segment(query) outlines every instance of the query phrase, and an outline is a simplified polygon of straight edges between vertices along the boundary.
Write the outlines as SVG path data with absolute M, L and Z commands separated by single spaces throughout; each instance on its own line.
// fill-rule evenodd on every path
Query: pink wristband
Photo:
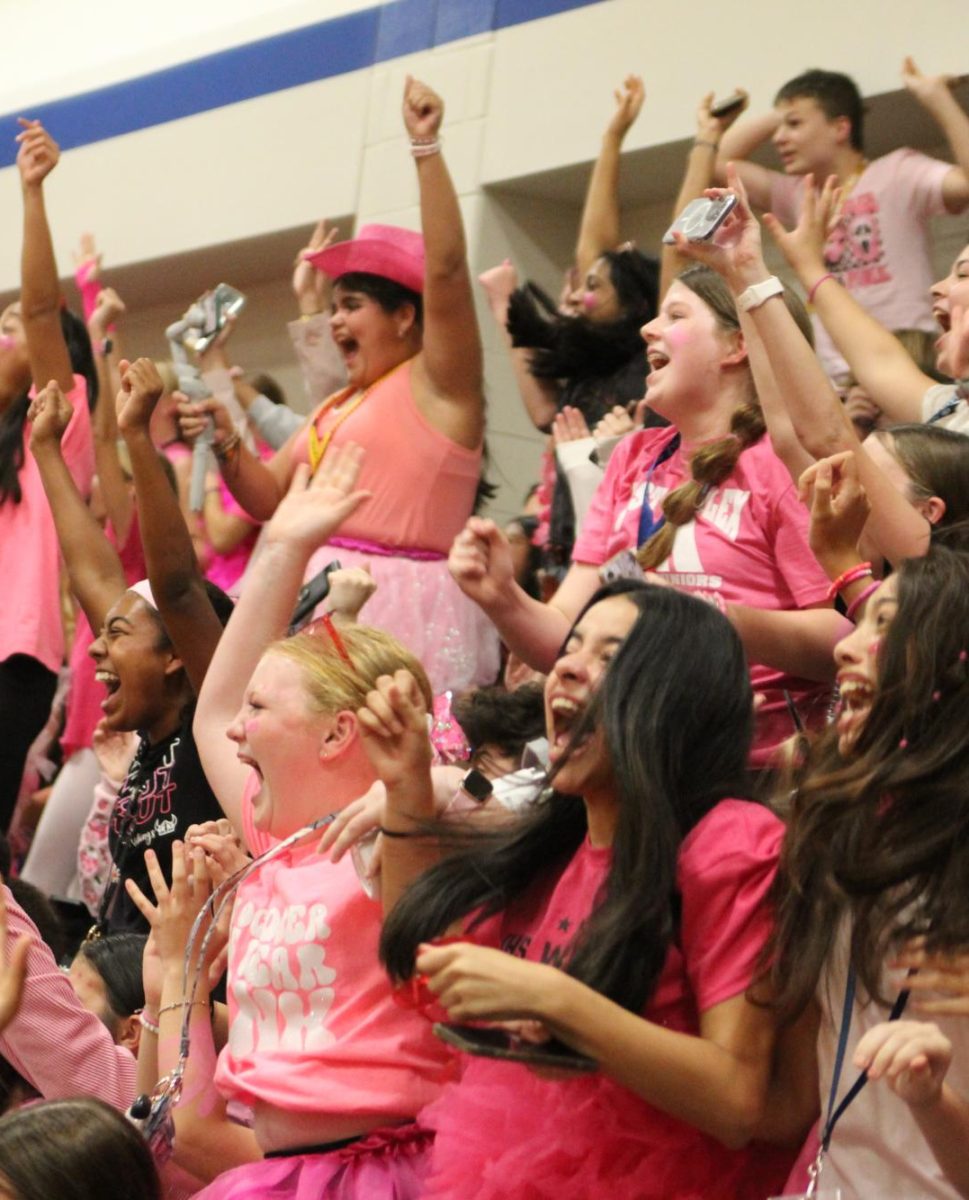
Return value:
M 847 585 L 860 579 L 874 575 L 871 562 L 862 562 L 846 570 L 833 581 L 829 589 L 827 599 L 832 600 Z
M 881 584 L 882 580 L 874 580 L 846 607 L 846 615 L 847 619 L 854 621 L 857 614 L 862 606 L 878 588 Z
M 834 274 L 829 272 L 821 276 L 813 285 L 808 292 L 807 301 L 807 305 L 812 305 L 816 294 L 821 285 L 825 282 L 837 278 Z

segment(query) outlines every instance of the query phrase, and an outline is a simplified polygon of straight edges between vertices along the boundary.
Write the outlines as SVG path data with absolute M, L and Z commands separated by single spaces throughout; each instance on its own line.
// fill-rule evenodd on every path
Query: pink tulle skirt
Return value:
M 224 1173 L 196 1195 L 196 1200 L 419 1200 L 427 1171 L 432 1134 L 414 1125 L 378 1130 L 348 1146 L 328 1153 L 295 1155 L 266 1159 L 239 1167 Z
M 422 1198 L 431 1200 L 639 1200 L 759 1200 L 780 1192 L 793 1156 L 763 1147 L 734 1152 L 689 1126 L 662 1113 L 601 1074 L 556 1081 L 541 1078 L 519 1065 L 478 1060 L 468 1063 L 462 1082 L 446 1086 L 439 1099 L 421 1113 L 421 1122 L 436 1130 L 430 1175 Z
M 343 567 L 369 566 L 378 588 L 360 612 L 360 623 L 387 630 L 419 659 L 427 672 L 435 695 L 451 690 L 457 692 L 495 682 L 499 670 L 500 648 L 497 632 L 482 610 L 462 593 L 451 577 L 444 559 L 427 561 L 369 553 L 340 546 L 324 546 L 313 556 L 306 577 L 311 578 L 330 562 L 337 559 Z

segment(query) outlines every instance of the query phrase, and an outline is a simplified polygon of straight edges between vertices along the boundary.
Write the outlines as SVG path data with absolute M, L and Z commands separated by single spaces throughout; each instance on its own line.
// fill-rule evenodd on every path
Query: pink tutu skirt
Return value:
M 446 559 L 421 560 L 373 553 L 327 544 L 313 555 L 306 578 L 311 578 L 333 560 L 338 560 L 344 568 L 368 565 L 378 588 L 360 612 L 360 622 L 389 632 L 419 659 L 427 672 L 435 695 L 451 690 L 457 693 L 495 682 L 500 664 L 500 646 L 497 632 L 482 610 L 463 594 L 449 574 Z
M 195 1200 L 420 1200 L 428 1165 L 432 1134 L 413 1125 L 378 1130 L 359 1140 L 329 1153 L 299 1154 L 268 1158 L 225 1172 L 197 1194 Z
M 424 1200 L 633 1200 L 761 1200 L 780 1191 L 793 1157 L 765 1147 L 733 1152 L 689 1126 L 662 1113 L 601 1074 L 559 1081 L 542 1079 L 523 1066 L 479 1060 L 470 1061 L 461 1082 L 446 1086 L 439 1099 L 421 1113 L 420 1121 L 437 1131 Z

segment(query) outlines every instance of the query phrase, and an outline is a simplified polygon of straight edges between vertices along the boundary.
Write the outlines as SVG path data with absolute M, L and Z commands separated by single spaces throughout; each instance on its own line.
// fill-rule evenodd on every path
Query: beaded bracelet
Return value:
M 144 1009 L 138 1014 L 140 1026 L 148 1032 L 156 1036 L 160 1034 L 160 1027 L 157 1021 L 152 1021 L 146 1014 Z
M 227 438 L 220 443 L 213 445 L 213 452 L 217 460 L 221 463 L 228 462 L 236 451 L 241 441 L 241 436 L 236 429 Z
M 827 595 L 827 600 L 833 600 L 846 586 L 863 578 L 874 576 L 871 562 L 862 562 L 844 571 L 832 582 Z
M 874 580 L 856 597 L 850 602 L 846 609 L 846 614 L 847 619 L 854 621 L 857 614 L 861 607 L 879 587 L 882 581 L 880 580 Z
M 159 1017 L 166 1012 L 178 1010 L 183 1011 L 186 1007 L 199 1006 L 207 1009 L 210 1007 L 208 1001 L 196 1000 L 184 1001 L 173 1002 L 163 1006 L 158 1011 Z

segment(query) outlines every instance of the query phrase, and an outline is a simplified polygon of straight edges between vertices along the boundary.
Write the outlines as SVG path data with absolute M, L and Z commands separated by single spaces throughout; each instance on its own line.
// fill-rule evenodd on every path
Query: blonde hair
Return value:
M 693 520 L 713 490 L 731 475 L 742 452 L 761 440 L 767 429 L 751 377 L 750 397 L 738 406 L 731 416 L 730 431 L 726 436 L 703 446 L 695 452 L 690 462 L 691 478 L 666 495 L 662 507 L 664 523 L 637 551 L 637 559 L 644 570 L 653 569 L 665 561 L 672 551 L 677 529 Z M 740 325 L 734 300 L 724 280 L 709 268 L 694 265 L 677 278 L 701 299 L 712 312 L 720 329 L 727 333 L 739 333 Z M 784 299 L 791 314 L 809 342 L 813 345 L 810 322 L 803 304 L 793 292 L 785 288 Z
M 350 663 L 343 656 L 323 624 L 271 644 L 265 651 L 291 661 L 301 667 L 310 706 L 318 713 L 330 713 L 357 709 L 365 705 L 367 693 L 374 688 L 379 677 L 405 668 L 415 677 L 429 711 L 433 705 L 433 694 L 426 674 L 418 659 L 386 631 L 360 625 L 340 625 L 337 631 L 349 657 Z

